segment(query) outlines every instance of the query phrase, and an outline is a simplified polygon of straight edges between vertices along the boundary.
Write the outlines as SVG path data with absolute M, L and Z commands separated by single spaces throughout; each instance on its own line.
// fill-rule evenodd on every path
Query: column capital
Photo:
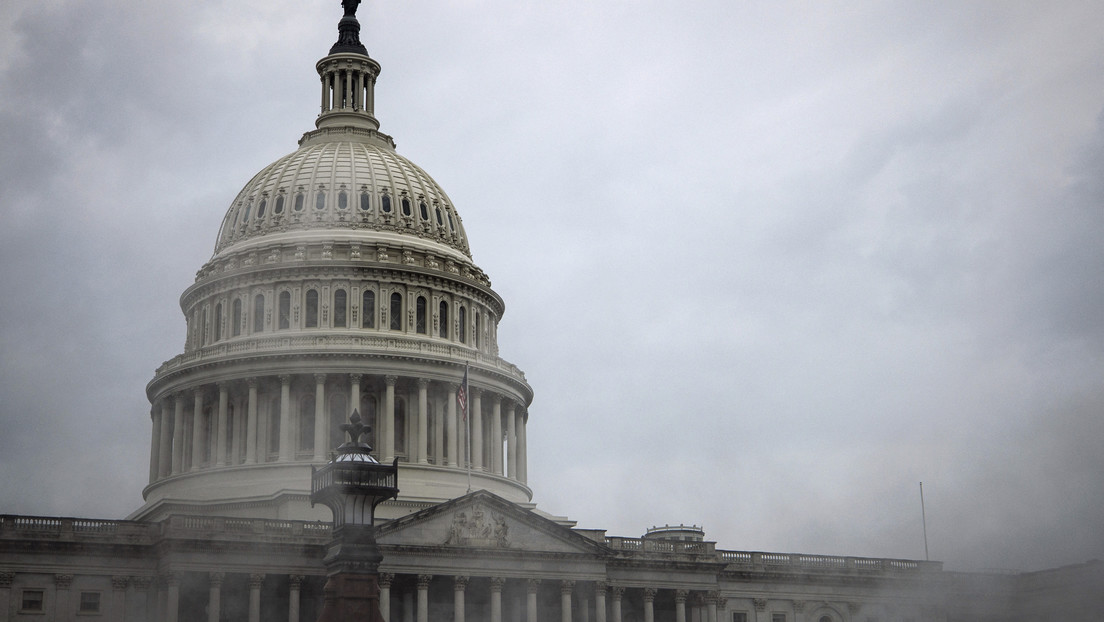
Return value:
M 462 575 L 454 576 L 454 590 L 458 592 L 463 592 L 466 588 L 469 581 L 469 576 Z
M 326 380 L 327 375 L 323 373 L 315 373 L 314 377 L 316 384 L 324 384 Z
M 259 589 L 262 585 L 266 575 L 263 573 L 251 573 L 248 580 L 250 589 Z
M 793 600 L 793 606 L 796 613 L 802 613 L 806 606 L 806 601 L 802 600 Z
M 431 381 L 427 378 L 417 378 L 416 381 L 419 388 L 424 388 L 428 386 L 430 382 Z
M 221 392 L 228 391 L 232 384 L 231 382 L 227 381 L 219 381 L 215 383 L 217 388 Z
M 676 589 L 674 595 L 674 599 L 676 603 L 685 603 L 687 600 L 689 594 L 689 590 L 685 589 Z
M 134 576 L 130 577 L 132 585 L 138 590 L 143 591 L 148 590 L 153 583 L 154 578 L 149 576 Z
M 125 591 L 129 584 L 130 580 L 128 576 L 123 575 L 121 576 L 111 576 L 112 586 L 113 590 L 118 591 Z
M 386 375 L 384 378 L 386 385 L 390 387 L 394 387 L 398 380 L 398 375 Z
M 67 590 L 70 588 L 73 578 L 73 574 L 55 574 L 54 578 L 57 589 Z
M 256 389 L 259 383 L 259 379 L 255 377 L 251 377 L 246 379 L 246 383 L 248 388 L 252 389 Z
M 643 596 L 645 602 L 650 602 L 654 601 L 657 592 L 656 588 L 647 587 L 643 589 Z
M 561 581 L 560 587 L 561 595 L 567 595 L 572 594 L 575 586 L 575 580 L 565 580 L 567 579 Z
M 225 576 L 225 572 L 209 572 L 208 575 L 209 586 L 214 587 L 221 586 L 224 580 Z
M 445 383 L 451 393 L 457 392 L 461 384 L 457 382 L 450 382 Z
M 753 604 L 756 610 L 757 611 L 761 612 L 766 610 L 767 602 L 767 598 L 753 598 Z
M 527 580 L 527 592 L 530 594 L 535 594 L 538 592 L 541 581 L 541 579 L 535 579 L 531 578 Z
M 486 391 L 482 388 L 474 386 L 470 386 L 470 382 L 469 384 L 470 394 L 474 397 L 478 396 L 481 397 Z
M 610 586 L 608 582 L 603 581 L 595 582 L 595 593 L 604 595 L 608 590 Z
M 857 615 L 860 611 L 862 607 L 861 603 L 852 601 L 846 602 L 850 614 L 853 616 Z
M 506 579 L 505 577 L 490 577 L 490 587 L 492 593 L 501 593 L 503 589 Z
M 396 574 L 392 573 L 383 572 L 379 574 L 378 583 L 381 588 L 390 587 L 393 580 Z
M 359 384 L 363 374 L 355 373 L 349 373 L 349 379 L 351 383 Z
M 289 576 L 289 588 L 293 590 L 297 590 L 301 589 L 302 584 L 305 579 L 305 575 L 293 574 Z
M 625 590 L 625 586 L 611 586 L 611 590 L 612 596 L 614 601 L 620 601 L 622 598 Z
M 181 579 L 178 573 L 171 571 L 163 572 L 159 577 L 160 581 L 165 587 L 180 586 Z
M 433 575 L 427 574 L 418 574 L 417 577 L 417 587 L 420 589 L 426 589 L 429 585 L 433 578 Z
M 15 573 L 10 571 L 4 571 L 0 573 L 0 588 L 10 588 L 14 579 Z
M 705 594 L 705 599 L 707 604 L 718 604 L 720 600 L 720 596 L 719 592 L 715 591 L 710 591 Z
M 290 385 L 291 379 L 291 374 L 282 374 L 278 376 L 279 381 L 282 386 Z

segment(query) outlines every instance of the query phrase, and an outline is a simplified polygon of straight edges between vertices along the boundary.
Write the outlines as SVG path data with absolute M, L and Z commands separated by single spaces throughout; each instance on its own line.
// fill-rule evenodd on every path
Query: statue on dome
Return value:
M 361 0 L 342 0 L 341 3 L 344 9 L 344 17 L 354 17 Z

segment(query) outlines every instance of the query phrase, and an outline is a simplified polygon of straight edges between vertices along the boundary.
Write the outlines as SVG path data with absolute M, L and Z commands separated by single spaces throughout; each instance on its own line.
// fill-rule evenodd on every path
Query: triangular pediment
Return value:
M 420 546 L 465 549 L 495 549 L 503 552 L 516 551 L 568 554 L 575 553 L 600 556 L 609 552 L 605 546 L 537 514 L 503 499 L 489 492 L 481 490 L 398 519 L 381 526 L 377 533 L 377 542 L 384 546 L 416 547 Z

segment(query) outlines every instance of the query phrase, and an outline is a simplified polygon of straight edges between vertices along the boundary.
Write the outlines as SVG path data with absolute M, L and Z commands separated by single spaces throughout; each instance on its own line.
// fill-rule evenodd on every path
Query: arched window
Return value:
M 262 198 L 258 206 L 258 211 L 257 209 L 256 217 L 258 220 L 262 219 L 265 213 L 267 204 L 267 198 Z
M 282 193 L 277 196 L 275 203 L 274 209 L 274 213 L 278 215 L 283 213 L 284 207 L 284 196 Z
M 467 339 L 466 320 L 466 311 L 465 307 L 461 306 L 458 311 L 459 334 L 458 338 L 461 343 L 466 343 Z
M 396 292 L 391 295 L 390 300 L 389 318 L 391 330 L 402 330 L 402 295 Z
M 480 345 L 482 331 L 481 314 L 478 310 L 475 313 L 475 326 L 473 336 L 474 343 L 474 347 L 478 349 Z
M 290 328 L 290 308 L 291 296 L 289 291 L 282 291 L 279 296 L 279 312 L 278 329 L 286 329 Z
M 249 217 L 251 205 L 247 203 L 244 210 L 242 213 L 242 218 L 241 223 L 244 224 L 246 223 Z
M 343 328 L 347 326 L 347 294 L 345 289 L 338 289 L 334 291 L 333 312 L 333 326 Z
M 315 402 L 315 396 L 312 394 L 308 394 L 301 397 L 299 407 L 299 411 L 298 452 L 312 452 L 314 444 Z
M 305 314 L 305 327 L 310 328 L 314 328 L 318 327 L 319 297 L 317 290 L 312 289 L 307 291 L 306 295 Z
M 231 321 L 231 335 L 235 337 L 241 335 L 242 311 L 241 298 L 235 298 L 232 304 Z
M 253 332 L 258 333 L 263 331 L 264 327 L 265 302 L 263 294 L 257 294 L 254 299 L 253 312 Z
M 362 393 L 359 411 L 364 424 L 369 426 L 369 431 L 367 435 L 367 442 L 372 448 L 374 454 L 378 457 L 379 446 L 377 441 L 378 437 L 377 432 L 377 416 L 376 399 L 372 394 Z
M 388 194 L 383 194 L 381 197 L 381 208 L 384 213 L 389 213 L 392 211 L 391 200 Z
M 416 332 L 420 334 L 426 334 L 427 330 L 426 325 L 426 299 L 422 296 L 418 296 L 416 300 Z
M 364 290 L 362 297 L 361 314 L 362 328 L 374 328 L 376 312 L 375 305 L 375 295 L 373 291 L 369 290 Z
M 338 194 L 338 209 L 343 210 L 348 207 L 348 197 L 347 193 L 342 189 Z
M 429 219 L 427 206 L 424 200 L 419 202 L 419 206 L 420 216 L 423 221 L 425 221 Z
M 325 207 L 325 192 L 322 190 L 318 190 L 316 194 L 316 202 L 315 206 L 317 210 L 323 210 Z
M 412 212 L 411 208 L 411 204 L 409 198 L 404 195 L 401 199 L 402 212 L 404 216 L 411 216 Z
M 441 301 L 439 307 L 439 336 L 442 338 L 447 338 L 448 336 L 449 310 L 448 303 L 445 301 Z
M 443 219 L 441 210 L 438 205 L 435 209 L 436 220 L 438 226 L 443 226 Z
M 394 423 L 394 435 L 393 439 L 394 445 L 394 452 L 396 456 L 407 456 L 406 439 L 407 441 L 406 428 L 407 421 L 406 412 L 406 403 L 404 399 L 397 398 L 395 402 Z
M 268 419 L 268 452 L 271 454 L 278 454 L 280 441 L 280 418 L 280 398 L 276 397 L 271 400 L 269 404 Z
M 340 426 L 348 422 L 348 419 L 351 414 L 347 407 L 348 397 L 343 393 L 336 393 L 329 396 L 329 448 L 335 448 L 341 445 L 345 440 L 346 434 L 342 431 Z
M 222 303 L 218 303 L 215 307 L 214 330 L 214 341 L 220 341 L 222 337 L 223 310 Z
M 455 229 L 453 218 L 451 213 L 449 213 L 448 216 L 449 229 L 454 231 Z
M 371 210 L 371 195 L 366 191 L 362 191 L 360 194 L 360 209 L 367 212 Z
M 304 207 L 304 196 L 301 192 L 296 194 L 294 202 L 294 210 L 297 212 L 301 212 Z

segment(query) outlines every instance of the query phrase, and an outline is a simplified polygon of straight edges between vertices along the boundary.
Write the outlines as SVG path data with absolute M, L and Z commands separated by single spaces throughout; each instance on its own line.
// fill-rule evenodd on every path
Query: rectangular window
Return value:
M 748 622 L 748 616 L 746 612 L 734 612 L 732 618 L 732 622 Z
M 771 618 L 773 622 L 786 622 L 787 618 L 786 613 L 773 613 Z
M 44 590 L 39 590 L 29 589 L 22 592 L 21 612 L 40 612 L 44 611 Z
M 100 612 L 100 598 L 101 594 L 98 592 L 81 592 L 78 612 L 83 614 L 98 613 Z

